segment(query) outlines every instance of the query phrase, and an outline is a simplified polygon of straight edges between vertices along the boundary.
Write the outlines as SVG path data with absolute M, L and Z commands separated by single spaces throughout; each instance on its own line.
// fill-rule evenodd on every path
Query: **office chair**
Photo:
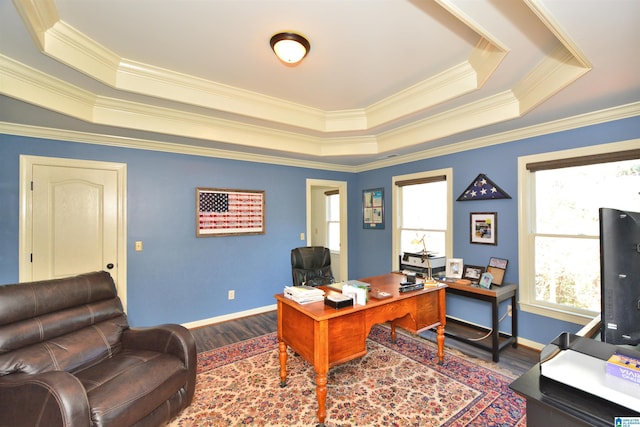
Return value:
M 291 252 L 292 277 L 294 286 L 306 285 L 309 286 L 317 286 L 329 284 L 334 282 L 334 277 L 331 268 L 331 259 L 329 249 L 321 246 L 314 246 L 310 247 L 301 247 L 292 249 Z

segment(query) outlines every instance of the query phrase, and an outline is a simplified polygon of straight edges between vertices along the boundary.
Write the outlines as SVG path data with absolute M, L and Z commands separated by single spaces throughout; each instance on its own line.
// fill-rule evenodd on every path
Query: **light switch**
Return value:
M 300 240 L 303 241 L 305 240 L 305 235 L 304 233 L 300 233 Z
M 136 241 L 135 244 L 135 250 L 138 251 L 142 251 L 143 249 L 143 245 L 142 241 Z

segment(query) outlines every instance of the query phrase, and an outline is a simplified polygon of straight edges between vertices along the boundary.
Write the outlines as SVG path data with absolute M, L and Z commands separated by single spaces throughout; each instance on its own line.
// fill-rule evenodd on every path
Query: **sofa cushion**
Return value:
M 15 373 L 25 373 L 32 374 L 56 370 L 62 370 L 70 372 L 98 363 L 116 353 L 120 350 L 122 332 L 127 326 L 125 317 L 123 316 L 103 322 L 51 339 L 4 353 L 0 353 L 0 375 Z M 17 326 L 14 331 L 20 330 Z
M 186 383 L 188 376 L 188 372 L 181 360 L 172 355 L 148 351 L 124 350 L 115 356 L 87 369 L 74 373 L 86 389 L 93 423 L 97 426 L 124 426 L 133 424 L 161 405 Z

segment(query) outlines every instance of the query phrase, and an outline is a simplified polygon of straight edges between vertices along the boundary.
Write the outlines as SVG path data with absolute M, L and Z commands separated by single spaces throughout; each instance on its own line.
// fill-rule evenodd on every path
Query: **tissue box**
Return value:
M 348 307 L 352 307 L 355 301 L 350 297 L 346 296 L 342 294 L 331 294 L 324 299 L 325 305 L 338 309 L 339 308 Z
M 640 384 L 640 359 L 618 353 L 614 353 L 608 360 L 606 366 L 606 374 L 614 376 L 636 384 Z

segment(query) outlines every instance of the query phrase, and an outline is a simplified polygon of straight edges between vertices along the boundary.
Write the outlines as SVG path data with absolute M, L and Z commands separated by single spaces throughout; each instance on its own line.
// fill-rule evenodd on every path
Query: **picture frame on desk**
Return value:
M 463 270 L 463 259 L 455 258 L 449 258 L 446 262 L 445 270 L 445 274 L 447 278 L 453 278 L 458 279 L 462 278 Z
M 482 275 L 485 271 L 485 267 L 472 265 L 465 265 L 464 267 L 463 274 L 462 278 L 469 280 L 473 284 L 478 284 L 480 280 Z
M 493 278 L 492 284 L 499 286 L 503 284 L 504 277 L 508 263 L 508 260 L 499 258 L 491 257 L 486 271 L 492 274 Z

